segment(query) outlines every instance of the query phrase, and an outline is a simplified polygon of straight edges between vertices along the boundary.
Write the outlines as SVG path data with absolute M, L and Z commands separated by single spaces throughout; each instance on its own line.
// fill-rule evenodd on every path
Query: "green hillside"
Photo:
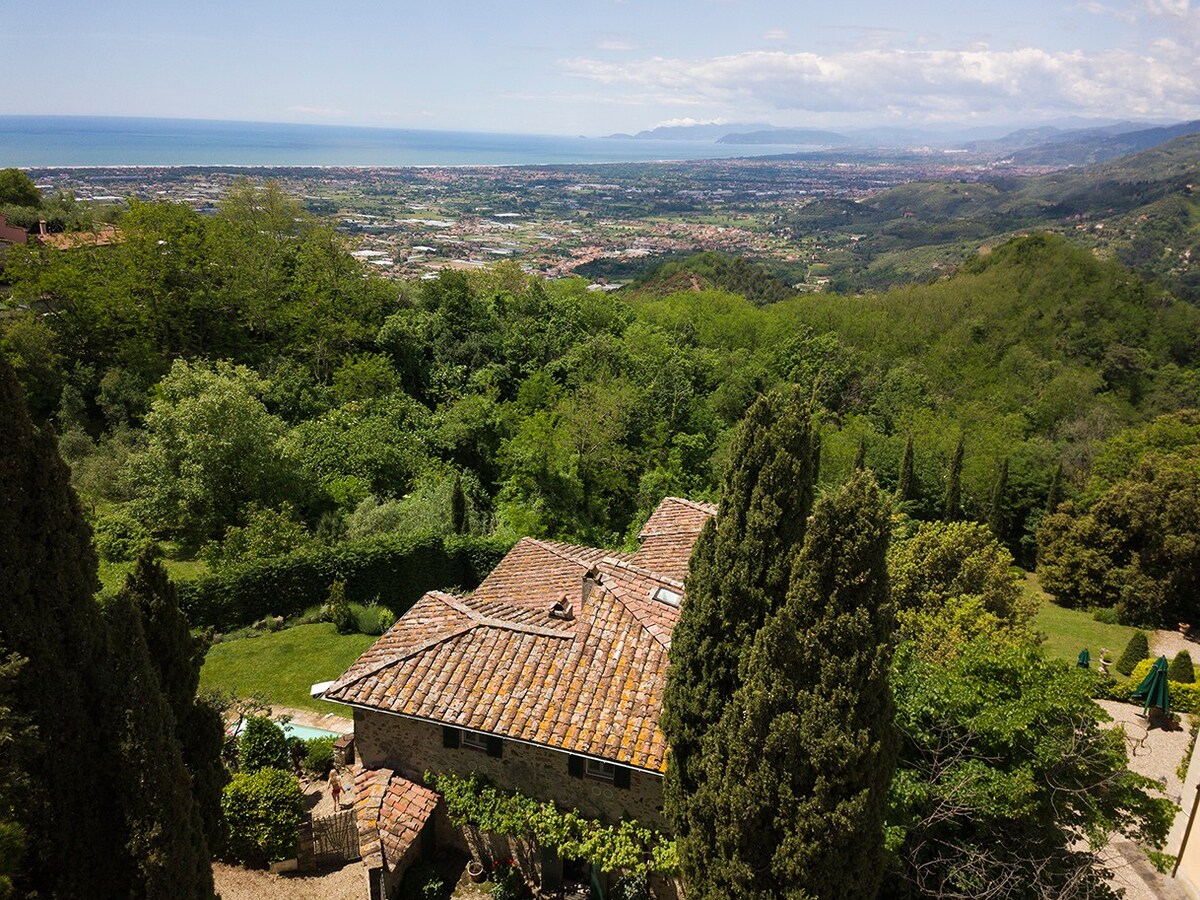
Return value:
M 887 190 L 860 202 L 836 200 L 814 202 L 786 218 L 783 225 L 796 235 L 827 231 L 861 235 L 850 257 L 835 268 L 834 286 L 844 290 L 860 290 L 935 276 L 948 264 L 968 258 L 981 246 L 991 246 L 1025 230 L 1052 230 L 1070 237 L 1072 241 L 1117 257 L 1144 274 L 1160 279 L 1180 297 L 1200 300 L 1200 278 L 1194 262 L 1200 258 L 1200 208 L 1194 187 L 1200 180 L 1200 135 L 1189 135 L 1140 153 L 1096 165 L 1032 178 L 987 179 L 977 182 L 918 182 Z M 913 250 L 936 250 L 906 259 Z

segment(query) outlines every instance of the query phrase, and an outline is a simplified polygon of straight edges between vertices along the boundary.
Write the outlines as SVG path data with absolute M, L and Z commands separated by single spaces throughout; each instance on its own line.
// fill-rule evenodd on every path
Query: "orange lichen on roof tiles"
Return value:
M 379 867 L 385 863 L 393 867 L 417 840 L 441 799 L 436 792 L 408 780 L 388 769 L 365 769 L 360 766 L 355 771 L 355 811 L 362 859 L 367 868 Z
M 671 632 L 677 621 L 691 545 L 715 508 L 670 497 L 655 511 L 643 532 L 647 540 L 670 538 L 671 552 L 628 555 L 528 538 L 519 542 L 470 597 L 457 597 L 441 592 L 428 592 L 325 693 L 327 699 L 531 742 L 654 771 L 665 770 L 666 742 L 657 725 L 665 683 Z M 565 596 L 572 599 L 570 620 L 552 614 Z M 665 571 L 654 568 L 662 558 Z

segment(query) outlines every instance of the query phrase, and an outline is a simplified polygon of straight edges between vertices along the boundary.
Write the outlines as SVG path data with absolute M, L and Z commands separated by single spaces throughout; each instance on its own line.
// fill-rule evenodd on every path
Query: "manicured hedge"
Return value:
M 1184 683 L 1168 680 L 1169 699 L 1172 712 L 1191 713 L 1200 713 L 1200 684 Z M 1128 682 L 1118 686 L 1117 695 L 1113 698 L 1131 702 L 1130 697 L 1147 675 L 1156 660 L 1152 658 L 1143 660 L 1134 668 Z
M 252 562 L 178 585 L 179 604 L 193 626 L 229 630 L 245 626 L 267 615 L 290 617 L 324 602 L 331 582 L 345 580 L 347 600 L 366 604 L 375 598 L 398 615 L 407 610 L 423 593 L 431 589 L 474 588 L 510 548 L 510 544 L 490 538 L 463 536 L 416 535 L 380 537 L 328 547 L 304 548 L 283 557 Z

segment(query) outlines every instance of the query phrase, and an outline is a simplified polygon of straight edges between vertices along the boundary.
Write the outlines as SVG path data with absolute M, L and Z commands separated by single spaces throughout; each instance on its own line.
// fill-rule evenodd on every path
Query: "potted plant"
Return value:
M 467 873 L 473 883 L 481 883 L 486 879 L 485 870 L 483 865 L 479 860 L 471 859 L 467 867 Z

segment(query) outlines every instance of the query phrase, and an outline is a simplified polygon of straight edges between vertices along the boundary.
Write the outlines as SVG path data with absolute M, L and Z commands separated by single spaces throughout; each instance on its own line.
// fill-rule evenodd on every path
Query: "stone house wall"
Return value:
M 649 827 L 666 830 L 667 826 L 662 813 L 662 776 L 639 770 L 631 770 L 629 789 L 591 779 L 572 777 L 568 771 L 569 754 L 534 745 L 504 740 L 499 759 L 468 747 L 444 748 L 442 726 L 376 711 L 355 708 L 355 745 L 362 765 L 368 768 L 387 767 L 420 784 L 426 771 L 468 775 L 474 772 L 489 779 L 499 788 L 518 791 L 528 796 L 579 810 L 583 815 L 612 822 L 631 817 Z M 437 830 L 439 839 L 448 838 L 444 825 Z

